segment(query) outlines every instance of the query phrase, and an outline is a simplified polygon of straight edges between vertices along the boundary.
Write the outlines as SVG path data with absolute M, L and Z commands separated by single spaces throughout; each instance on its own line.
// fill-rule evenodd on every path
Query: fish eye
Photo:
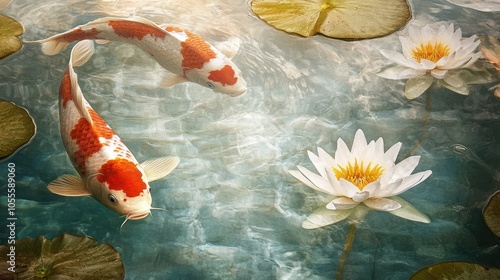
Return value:
M 108 198 L 110 202 L 115 203 L 117 203 L 117 201 L 116 197 L 112 194 L 108 194 Z
M 207 86 L 211 89 L 215 88 L 214 87 L 214 86 L 211 82 L 207 82 Z

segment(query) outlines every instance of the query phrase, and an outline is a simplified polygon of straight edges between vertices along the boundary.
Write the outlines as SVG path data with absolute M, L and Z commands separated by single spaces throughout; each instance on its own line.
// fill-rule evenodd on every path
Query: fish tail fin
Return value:
M 94 53 L 94 44 L 92 40 L 85 40 L 81 41 L 75 45 L 71 52 L 70 61 L 71 66 L 76 67 L 80 66 L 86 63 Z
M 52 39 L 42 43 L 42 52 L 47 55 L 53 55 L 57 54 L 66 48 L 69 44 L 68 42 L 61 41 L 56 39 Z
M 25 40 L 23 41 L 26 43 L 37 43 L 41 44 L 42 50 L 43 53 L 47 55 L 54 55 L 59 53 L 67 47 L 71 42 L 65 41 L 60 39 L 60 35 L 56 35 L 46 39 L 33 41 Z
M 70 75 L 72 94 L 72 98 L 76 106 L 80 112 L 91 125 L 93 122 L 87 107 L 86 101 L 80 88 L 78 82 L 78 77 L 76 73 L 73 68 L 73 66 L 77 67 L 82 65 L 86 63 L 94 53 L 94 42 L 91 40 L 84 40 L 77 43 L 72 49 L 70 57 L 69 66 L 68 65 Z

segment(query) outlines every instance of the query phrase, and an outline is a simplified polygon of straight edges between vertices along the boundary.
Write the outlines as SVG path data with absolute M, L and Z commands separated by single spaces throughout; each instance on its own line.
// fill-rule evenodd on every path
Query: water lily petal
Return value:
M 450 71 L 450 73 L 444 78 L 444 82 L 454 87 L 460 87 L 465 86 L 465 82 L 463 80 L 460 76 L 458 71 Z
M 426 24 L 421 30 L 421 34 L 420 41 L 422 42 L 426 42 L 431 41 L 435 38 L 434 34 L 434 30 L 428 25 L 430 24 Z
M 405 58 L 409 60 L 413 60 L 412 55 L 412 50 L 415 46 L 415 45 L 410 39 L 410 38 L 403 36 L 399 36 L 399 39 L 401 43 L 402 49 L 402 53 Z
M 356 157 L 361 154 L 360 153 L 366 149 L 367 145 L 367 141 L 363 132 L 361 129 L 358 129 L 355 134 L 351 150 L 351 154 L 355 157 Z
M 375 143 L 374 141 L 370 141 L 368 144 L 368 145 L 362 152 L 361 151 L 357 157 L 358 161 L 364 162 L 366 168 L 366 164 L 379 158 L 381 155 L 378 154 L 375 148 Z
M 388 197 L 393 196 L 394 190 L 398 188 L 403 182 L 403 178 L 399 178 L 390 183 L 385 185 L 381 185 L 381 186 L 376 194 L 375 193 L 371 196 L 374 197 Z
M 340 182 L 340 187 L 344 196 L 351 198 L 360 190 L 354 185 L 350 182 L 342 178 L 338 181 Z
M 379 192 L 381 185 L 381 184 L 380 180 L 376 180 L 378 181 L 372 182 L 368 184 L 363 188 L 363 192 L 367 192 L 368 193 L 370 197 L 377 197 L 375 194 Z
M 392 170 L 386 174 L 384 173 L 382 176 L 381 181 L 384 181 L 384 184 L 388 184 L 393 182 L 398 179 L 410 175 L 417 166 L 419 162 L 420 158 L 420 156 L 412 156 L 403 160 L 394 166 Z
M 330 167 L 336 166 L 337 164 L 335 159 L 323 149 L 320 147 L 317 148 L 318 154 L 318 155 L 323 162 L 325 166 Z
M 475 53 L 467 63 L 462 67 L 466 68 L 472 66 L 472 64 L 474 64 L 482 55 L 482 53 L 480 52 L 476 53 Z
M 318 147 L 318 155 L 321 160 L 322 160 L 323 164 L 325 167 L 325 171 L 327 175 L 327 177 L 329 181 L 332 186 L 334 195 L 341 195 L 340 184 L 333 171 L 333 167 L 337 166 L 335 159 L 325 152 L 322 148 Z
M 454 86 L 447 83 L 446 81 L 442 80 L 440 82 L 441 86 L 442 85 L 448 89 L 459 94 L 465 95 L 469 95 L 469 90 L 466 84 L 464 84 L 461 86 Z
M 434 79 L 430 75 L 426 75 L 419 78 L 414 78 L 409 80 L 405 85 L 405 90 L 404 94 L 406 98 L 411 99 L 417 98 L 418 97 L 430 87 Z
M 409 68 L 420 69 L 421 67 L 417 62 L 411 59 L 409 59 L 402 54 L 398 52 L 390 50 L 380 50 L 379 52 L 385 57 L 389 60 L 399 65 Z
M 370 197 L 370 193 L 367 191 L 363 191 L 355 194 L 352 198 L 353 201 L 358 203 L 361 202 L 362 202 Z
M 377 158 L 379 158 L 383 156 L 385 154 L 384 149 L 384 141 L 382 137 L 379 137 L 375 142 L 374 149 L 377 156 Z
M 342 166 L 346 166 L 348 162 L 349 162 L 354 159 L 349 149 L 345 143 L 340 137 L 337 142 L 337 149 L 335 153 L 335 161 L 336 159 L 338 165 Z
M 362 202 L 366 205 L 366 206 L 372 209 L 380 211 L 393 211 L 400 208 L 401 204 L 391 199 L 385 198 L 370 198 Z
M 324 179 L 328 180 L 327 173 L 326 175 L 325 165 L 324 167 L 323 162 L 320 158 L 310 151 L 307 151 L 309 158 L 317 170 Z
M 360 203 L 358 202 L 357 202 L 352 199 L 345 197 L 340 197 L 333 199 L 331 202 L 326 205 L 326 208 L 332 210 L 337 210 L 350 209 L 358 205 Z
M 420 60 L 420 64 L 421 64 L 423 69 L 429 70 L 434 69 L 436 68 L 436 64 L 432 61 L 427 59 L 422 59 Z
M 325 208 L 327 207 L 322 206 L 316 210 L 310 215 L 302 222 L 302 227 L 306 229 L 313 229 L 333 224 L 344 220 L 350 216 L 354 209 L 340 210 L 329 210 Z
M 331 186 L 328 181 L 324 178 L 320 176 L 301 166 L 297 166 L 297 167 L 302 174 L 308 179 L 317 187 L 327 193 L 332 194 L 333 194 L 333 191 Z
M 403 179 L 401 183 L 397 188 L 392 191 L 391 195 L 397 195 L 404 192 L 413 187 L 417 185 L 429 177 L 432 173 L 432 171 L 428 170 L 426 171 L 425 171 L 413 174 L 404 178 L 401 179 Z
M 316 186 L 311 182 L 300 172 L 296 170 L 288 170 L 289 173 L 298 180 L 307 186 L 315 190 L 326 193 L 331 194 L 325 190 L 321 189 Z
M 398 155 L 402 144 L 400 141 L 389 148 L 385 153 L 380 161 L 380 164 L 387 170 L 393 167 Z
M 406 219 L 423 223 L 427 223 L 431 222 L 429 217 L 418 210 L 409 203 L 399 197 L 395 196 L 390 198 L 397 202 L 402 206 L 400 208 L 389 212 L 390 213 L 396 216 Z
M 435 78 L 437 79 L 441 79 L 445 78 L 445 77 L 448 72 L 448 70 L 444 69 L 435 69 L 431 71 L 431 75 Z

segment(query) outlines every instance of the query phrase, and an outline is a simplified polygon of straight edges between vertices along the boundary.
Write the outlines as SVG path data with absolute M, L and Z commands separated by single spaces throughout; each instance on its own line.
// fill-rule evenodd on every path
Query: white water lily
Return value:
M 402 47 L 402 53 L 390 50 L 380 50 L 381 54 L 391 61 L 397 63 L 397 66 L 388 68 L 378 74 L 379 76 L 390 79 L 409 79 L 405 86 L 405 96 L 410 99 L 418 97 L 430 87 L 433 81 L 437 79 L 438 83 L 451 90 L 460 94 L 468 95 L 469 93 L 466 82 L 460 77 L 460 72 L 453 70 L 470 67 L 481 56 L 481 52 L 474 52 L 480 43 L 479 39 L 476 42 L 476 35 L 463 39 L 461 29 L 454 30 L 454 25 L 450 24 L 448 27 L 441 25 L 436 33 L 429 25 L 424 26 L 421 31 L 409 26 L 409 36 L 399 36 Z
M 355 135 L 351 151 L 340 137 L 337 143 L 337 150 L 334 158 L 327 153 L 323 149 L 318 147 L 318 155 L 308 151 L 308 155 L 319 175 L 301 166 L 297 166 L 298 170 L 290 170 L 289 173 L 308 187 L 330 195 L 328 204 L 319 208 L 302 223 L 302 227 L 310 229 L 321 227 L 341 221 L 350 216 L 358 205 L 362 204 L 374 210 L 386 211 L 402 218 L 425 223 L 429 223 L 430 219 L 407 202 L 396 196 L 420 183 L 433 173 L 429 170 L 411 174 L 418 164 L 420 156 L 412 156 L 396 164 L 395 162 L 402 143 L 397 143 L 384 152 L 383 138 L 368 143 L 362 130 L 358 130 Z

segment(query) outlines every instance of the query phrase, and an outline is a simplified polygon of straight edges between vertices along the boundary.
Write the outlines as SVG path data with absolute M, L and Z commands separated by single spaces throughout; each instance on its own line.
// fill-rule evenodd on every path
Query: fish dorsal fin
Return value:
M 77 43 L 73 48 L 71 52 L 69 64 L 69 69 L 71 84 L 72 94 L 72 98 L 75 104 L 79 111 L 90 124 L 94 123 L 93 122 L 87 107 L 86 101 L 80 88 L 78 82 L 78 75 L 74 71 L 73 66 L 80 66 L 86 63 L 93 54 L 94 52 L 94 45 L 93 41 L 89 40 L 84 40 Z
M 59 177 L 53 181 L 48 185 L 48 189 L 53 193 L 64 196 L 90 196 L 91 193 L 86 186 L 83 180 L 79 177 L 72 175 L 64 175 Z
M 217 44 L 215 47 L 228 58 L 231 59 L 236 55 L 240 47 L 241 41 L 238 37 L 233 36 L 226 41 Z
M 170 173 L 176 168 L 180 161 L 179 157 L 162 157 L 143 162 L 141 165 L 145 172 L 148 182 L 151 182 L 157 180 L 166 176 Z
M 139 22 L 158 29 L 164 32 L 166 31 L 162 29 L 162 28 L 155 23 L 150 20 L 147 19 L 139 16 L 134 16 L 126 18 L 112 17 L 106 17 L 100 18 L 86 24 L 87 26 L 90 25 L 97 24 L 108 23 L 111 21 L 126 21 Z

